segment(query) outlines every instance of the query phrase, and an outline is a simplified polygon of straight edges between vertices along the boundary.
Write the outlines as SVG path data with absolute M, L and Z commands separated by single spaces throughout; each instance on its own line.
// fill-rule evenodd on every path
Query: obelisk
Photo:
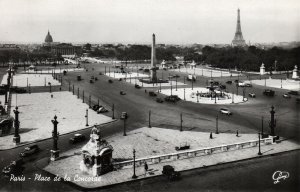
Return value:
M 155 34 L 153 34 L 152 37 L 152 44 L 151 59 L 151 74 L 150 79 L 151 77 L 150 81 L 153 82 L 157 82 L 156 69 L 156 58 L 155 43 Z

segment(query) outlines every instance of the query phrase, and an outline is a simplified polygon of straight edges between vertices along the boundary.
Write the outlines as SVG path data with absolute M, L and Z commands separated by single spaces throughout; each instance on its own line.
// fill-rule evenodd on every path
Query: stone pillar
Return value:
M 53 121 L 52 119 L 52 121 L 54 128 L 52 133 L 53 141 L 53 148 L 54 149 L 50 150 L 51 154 L 50 160 L 53 161 L 57 160 L 57 159 L 59 156 L 59 150 L 57 145 L 59 133 L 57 132 L 57 128 L 58 120 L 57 122 L 57 117 L 55 114 L 54 119 Z
M 20 143 L 19 127 L 19 113 L 17 105 L 15 111 L 14 109 L 15 117 L 14 127 L 15 125 L 15 131 L 13 139 L 13 143 L 18 144 Z
M 153 34 L 152 37 L 152 44 L 151 59 L 151 74 L 150 79 L 151 77 L 150 81 L 153 82 L 157 82 L 156 69 L 156 57 L 155 42 L 155 34 Z

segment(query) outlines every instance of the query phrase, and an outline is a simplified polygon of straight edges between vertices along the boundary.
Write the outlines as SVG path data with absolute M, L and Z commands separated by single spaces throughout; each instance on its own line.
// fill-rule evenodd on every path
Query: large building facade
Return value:
M 79 46 L 75 46 L 70 43 L 64 43 L 54 42 L 52 37 L 49 31 L 48 30 L 47 36 L 46 34 L 45 40 L 42 46 L 43 49 L 52 53 L 56 55 L 68 56 L 77 55 L 81 54 L 82 50 L 83 49 Z

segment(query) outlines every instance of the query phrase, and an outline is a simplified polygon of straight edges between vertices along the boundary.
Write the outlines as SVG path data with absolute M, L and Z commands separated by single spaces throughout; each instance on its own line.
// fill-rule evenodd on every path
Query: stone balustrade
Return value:
M 136 163 L 137 168 L 139 166 L 143 166 L 146 161 L 147 163 L 148 164 L 156 164 L 161 162 L 165 162 L 178 160 L 183 159 L 196 157 L 205 155 L 209 155 L 213 153 L 224 152 L 232 150 L 236 150 L 245 148 L 254 147 L 258 146 L 259 141 L 257 140 L 252 140 L 254 141 L 249 141 L 245 142 L 226 145 L 219 146 L 215 147 L 198 149 L 191 150 L 180 152 L 162 155 L 155 156 L 144 158 L 136 159 L 135 163 Z M 132 167 L 133 165 L 133 160 L 129 160 L 127 161 L 113 163 L 115 169 L 128 168 Z M 273 139 L 273 137 L 268 137 L 270 138 L 265 138 L 260 140 L 261 145 L 265 145 L 274 144 Z

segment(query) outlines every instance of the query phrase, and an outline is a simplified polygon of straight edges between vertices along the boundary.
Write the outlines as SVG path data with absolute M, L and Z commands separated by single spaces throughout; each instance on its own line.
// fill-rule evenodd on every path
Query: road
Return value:
M 221 105 L 217 105 L 197 104 L 189 102 L 181 101 L 175 104 L 163 102 L 162 104 L 155 102 L 155 98 L 145 93 L 143 89 L 135 89 L 134 86 L 124 82 L 116 80 L 112 83 L 108 83 L 109 78 L 103 75 L 99 75 L 99 71 L 104 72 L 104 67 L 99 65 L 91 64 L 87 72 L 75 73 L 68 73 L 63 78 L 63 83 L 62 90 L 69 90 L 69 84 L 75 86 L 75 91 L 79 86 L 81 98 L 82 96 L 81 90 L 85 90 L 85 101 L 88 102 L 88 95 L 92 96 L 94 103 L 99 99 L 101 104 L 111 109 L 113 103 L 116 110 L 115 116 L 119 117 L 121 111 L 125 111 L 130 115 L 126 124 L 126 130 L 132 130 L 144 126 L 148 126 L 148 118 L 149 110 L 151 110 L 151 125 L 155 126 L 175 129 L 179 129 L 179 115 L 183 112 L 184 122 L 184 130 L 197 131 L 205 131 L 209 132 L 215 130 L 215 118 Z M 247 93 L 251 91 L 256 93 L 257 97 L 256 99 L 249 98 L 248 102 L 241 104 L 237 104 L 226 106 L 235 114 L 231 117 L 223 116 L 219 117 L 220 124 L 225 126 L 218 129 L 222 132 L 230 132 L 235 133 L 238 126 L 241 133 L 257 133 L 261 128 L 261 115 L 265 117 L 264 127 L 266 131 L 268 126 L 268 121 L 270 118 L 269 112 L 271 105 L 275 106 L 277 122 L 277 130 L 281 136 L 292 138 L 299 142 L 299 114 L 300 108 L 295 103 L 295 98 L 288 100 L 280 97 L 285 91 L 277 89 L 275 98 L 269 98 L 262 95 L 264 87 L 260 86 L 255 86 L 252 88 L 248 88 Z M 219 169 L 212 168 L 211 179 L 201 182 L 194 180 L 197 178 L 202 181 L 202 172 L 181 181 L 187 183 L 187 186 L 195 191 L 201 187 L 197 183 L 202 183 L 204 188 L 210 189 L 207 183 L 217 187 L 213 189 L 231 189 L 235 187 L 233 183 L 227 185 L 228 180 L 222 180 L 223 176 L 229 177 L 236 181 L 233 177 L 238 173 L 246 177 L 247 173 L 242 169 L 238 168 L 232 169 L 232 166 L 223 166 L 221 164 Z M 55 182 L 35 182 L 31 181 L 21 182 L 8 182 L 2 176 L 0 182 L 3 190 L 37 189 L 44 190 L 55 189 L 59 190 L 72 191 L 73 187 L 64 183 L 58 186 Z M 35 173 L 47 174 L 35 168 L 34 163 L 37 159 L 50 156 L 50 150 L 52 146 L 52 140 L 49 139 L 38 143 L 42 151 L 28 160 L 25 165 L 24 175 L 28 177 L 33 177 Z M 12 150 L 0 151 L 0 167 L 1 169 L 11 161 L 17 158 L 19 152 L 23 150 L 23 146 Z M 123 122 L 119 120 L 115 122 L 101 127 L 104 137 L 123 131 Z M 270 172 L 277 167 L 272 165 L 266 166 L 265 161 L 258 160 L 249 161 L 247 168 L 248 172 L 255 173 L 258 169 L 263 167 Z M 60 137 L 59 142 L 59 147 L 62 152 L 75 147 L 69 144 L 68 139 L 74 134 L 68 134 Z M 162 76 L 166 77 L 170 74 L 176 74 L 180 75 L 179 81 L 184 82 L 182 73 L 158 71 L 158 76 Z M 208 78 L 202 77 L 198 77 L 197 81 L 193 86 L 205 86 Z M 299 159 L 299 153 L 290 157 L 291 166 L 297 165 L 295 159 Z M 250 182 L 242 180 L 235 184 L 243 186 L 252 186 Z M 88 82 L 92 75 L 98 77 L 99 80 L 92 84 Z M 77 132 L 89 137 L 90 129 L 79 131 Z M 235 85 L 227 85 L 228 91 L 236 91 Z M 83 81 L 76 81 L 78 73 L 82 76 Z M 155 189 L 153 184 L 157 181 L 154 179 L 148 190 Z M 120 90 L 124 90 L 127 94 L 123 96 L 119 95 Z M 221 82 L 226 82 L 230 77 L 226 78 L 218 79 Z M 173 190 L 180 189 L 185 189 L 178 186 Z M 259 179 L 261 175 L 257 175 L 253 177 Z M 174 184 L 165 183 L 167 187 Z M 40 88 L 32 91 L 39 91 L 44 88 Z M 140 181 L 136 185 L 141 186 Z M 191 82 L 187 82 L 191 87 Z M 109 112 L 110 117 L 113 112 Z M 282 163 L 287 161 L 277 161 Z M 58 90 L 58 87 L 52 88 Z M 238 93 L 241 94 L 241 88 Z

